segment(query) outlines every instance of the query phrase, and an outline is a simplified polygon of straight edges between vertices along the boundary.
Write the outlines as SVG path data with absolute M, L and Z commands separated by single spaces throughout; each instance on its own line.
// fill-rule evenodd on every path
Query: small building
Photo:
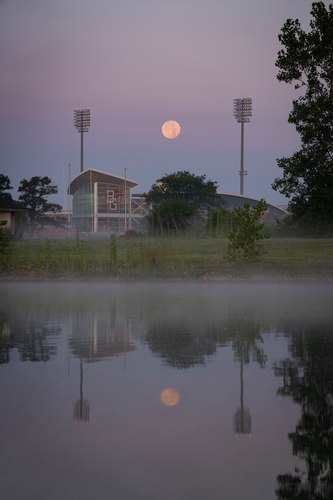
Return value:
M 9 198 L 8 199 L 4 198 L 5 199 L 0 199 L 0 221 L 5 221 L 6 223 L 4 227 L 6 231 L 7 231 L 12 235 L 14 235 L 16 230 L 18 216 L 23 213 L 28 211 L 21 203 L 16 201 Z
M 69 188 L 69 194 L 72 195 L 72 224 L 77 230 L 90 233 L 123 234 L 130 230 L 141 231 L 144 223 L 144 219 L 148 212 L 143 199 L 132 196 L 132 189 L 139 183 L 125 177 L 121 177 L 98 170 L 94 169 L 88 169 L 77 175 L 71 182 Z

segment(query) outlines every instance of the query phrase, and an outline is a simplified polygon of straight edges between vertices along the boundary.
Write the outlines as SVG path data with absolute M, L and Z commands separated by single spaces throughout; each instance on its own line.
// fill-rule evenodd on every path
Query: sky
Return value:
M 300 148 L 299 137 L 287 120 L 294 99 L 300 95 L 293 86 L 277 81 L 275 63 L 280 44 L 277 36 L 287 18 L 300 19 L 303 29 L 308 30 L 312 0 L 304 0 L 18 0 L 0 0 L 0 172 L 8 176 L 14 189 L 10 192 L 15 200 L 19 196 L 17 189 L 21 180 L 37 176 L 49 176 L 59 192 L 49 200 L 67 206 L 67 182 L 80 173 L 80 136 L 73 124 L 73 110 L 79 108 L 91 108 L 91 124 L 89 132 L 84 134 L 84 169 L 93 168 L 137 181 L 136 193 L 147 192 L 156 180 L 167 174 L 184 170 L 217 182 L 219 192 L 240 193 L 240 126 L 233 116 L 233 98 L 252 97 L 253 113 L 250 123 L 245 124 L 244 168 L 247 172 L 244 182 L 244 194 L 278 205 L 286 204 L 287 200 L 271 188 L 272 181 L 283 174 L 276 164 L 276 158 L 291 155 Z M 171 118 L 181 124 L 181 134 L 174 140 L 164 138 L 161 133 L 162 123 Z

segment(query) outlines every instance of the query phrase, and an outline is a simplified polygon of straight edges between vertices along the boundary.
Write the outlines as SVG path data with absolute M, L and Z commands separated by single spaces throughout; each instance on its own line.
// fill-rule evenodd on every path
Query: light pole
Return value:
M 127 170 L 125 166 L 124 171 L 124 189 L 125 193 L 124 197 L 125 207 L 125 235 L 127 232 Z
M 75 109 L 74 112 L 74 125 L 77 130 L 81 135 L 81 145 L 80 166 L 80 171 L 83 172 L 83 133 L 88 132 L 88 128 L 90 125 L 90 110 L 91 109 L 88 108 L 84 109 Z
M 240 177 L 240 194 L 243 195 L 244 193 L 244 175 L 248 174 L 244 169 L 244 123 L 250 122 L 250 118 L 252 115 L 252 100 L 251 96 L 246 98 L 240 98 L 234 99 L 233 106 L 233 110 L 234 116 L 239 124 L 241 122 L 241 148 L 240 171 L 239 173 Z

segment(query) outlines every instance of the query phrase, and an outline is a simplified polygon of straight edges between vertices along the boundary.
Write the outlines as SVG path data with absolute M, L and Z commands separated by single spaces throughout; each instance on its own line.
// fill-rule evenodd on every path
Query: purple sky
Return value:
M 245 125 L 245 168 L 248 173 L 244 181 L 244 194 L 265 199 L 271 203 L 284 204 L 287 200 L 271 189 L 272 181 L 283 173 L 276 167 L 276 158 L 290 155 L 299 148 L 299 137 L 287 120 L 293 99 L 298 95 L 292 86 L 277 82 L 275 60 L 280 47 L 277 36 L 287 17 L 299 18 L 304 29 L 308 29 L 312 1 L 304 0 L 112 0 L 0 0 L 0 53 L 1 67 L 0 90 L 0 133 L 1 173 L 8 175 L 14 188 L 12 194 L 15 199 L 20 179 L 48 175 L 59 188 L 59 194 L 51 200 L 65 205 L 64 188 L 69 176 L 69 162 L 72 179 L 80 170 L 80 137 L 73 125 L 73 109 L 83 107 L 91 107 L 91 125 L 89 133 L 84 135 L 84 168 L 94 168 L 123 176 L 126 169 L 126 176 L 139 182 L 135 192 L 147 191 L 157 178 L 182 169 L 218 182 L 220 191 L 239 193 L 240 126 L 233 117 L 233 98 L 251 96 L 253 100 L 253 116 L 250 123 Z M 161 134 L 161 126 L 166 119 L 176 119 L 182 126 L 181 136 L 174 140 L 166 140 Z

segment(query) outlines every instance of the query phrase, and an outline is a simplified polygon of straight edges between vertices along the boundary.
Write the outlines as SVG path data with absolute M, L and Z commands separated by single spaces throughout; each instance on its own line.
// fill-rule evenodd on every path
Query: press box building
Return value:
M 123 234 L 130 230 L 141 231 L 144 225 L 144 219 L 148 212 L 143 198 L 132 195 L 132 189 L 139 183 L 128 178 L 118 176 L 94 169 L 88 169 L 77 175 L 71 182 L 69 188 L 69 194 L 72 195 L 72 224 L 77 230 L 91 233 L 106 233 Z

